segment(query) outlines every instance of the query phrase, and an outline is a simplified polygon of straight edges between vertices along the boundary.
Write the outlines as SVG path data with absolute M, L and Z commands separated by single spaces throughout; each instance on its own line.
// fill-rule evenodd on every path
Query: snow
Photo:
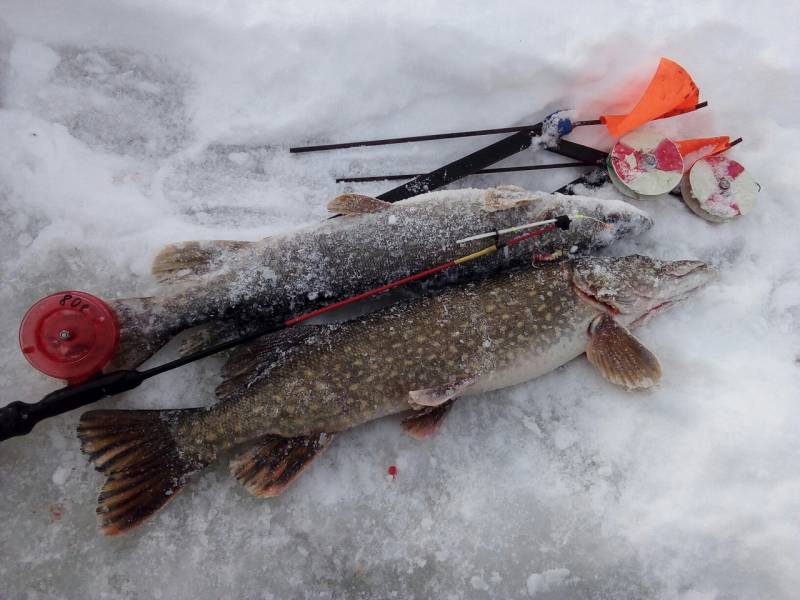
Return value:
M 97 0 L 1 0 L 0 19 L 0 400 L 36 400 L 57 385 L 28 367 L 17 347 L 16 328 L 26 308 L 42 295 L 77 287 L 111 299 L 155 292 L 148 265 L 162 244 L 187 239 L 254 239 L 322 220 L 327 200 L 346 189 L 379 194 L 388 184 L 336 185 L 334 176 L 416 171 L 439 166 L 489 141 L 470 139 L 292 156 L 289 145 L 530 123 L 559 108 L 577 108 L 580 119 L 627 109 L 663 54 L 683 64 L 698 83 L 710 108 L 657 124 L 670 137 L 742 136 L 745 141 L 731 152 L 763 187 L 756 210 L 731 224 L 707 224 L 672 197 L 637 202 L 657 219 L 653 230 L 610 251 L 707 260 L 722 270 L 720 282 L 646 325 L 636 334 L 662 361 L 664 380 L 652 393 L 625 393 L 602 380 L 582 358 L 530 384 L 457 404 L 440 434 L 422 443 L 402 435 L 394 418 L 373 423 L 338 437 L 329 451 L 283 497 L 265 501 L 250 497 L 232 480 L 221 460 L 138 533 L 113 540 L 97 535 L 93 505 L 101 479 L 80 453 L 74 432 L 78 412 L 42 423 L 31 435 L 0 444 L 0 595 L 16 598 L 496 598 L 673 598 L 678 599 L 793 598 L 800 583 L 800 493 L 797 391 L 800 384 L 800 269 L 797 265 L 797 182 L 800 76 L 797 3 L 637 2 L 462 4 L 407 2 L 381 6 L 360 1 L 296 3 Z M 99 403 L 104 407 L 194 406 L 210 402 L 219 361 L 211 359 L 149 382 L 134 392 Z M 460 185 L 482 187 L 506 183 L 550 191 L 578 174 L 564 170 L 473 178 Z M 570 138 L 607 149 L 612 141 L 598 128 L 581 128 Z M 520 164 L 559 159 L 528 152 L 509 161 Z M 389 464 L 398 466 L 395 481 L 385 475 Z M 594 194 L 619 198 L 609 186 Z
M 543 573 L 535 573 L 529 576 L 527 580 L 527 590 L 529 595 L 533 597 L 544 593 L 549 592 L 555 588 L 563 587 L 570 572 L 565 568 L 546 569 Z

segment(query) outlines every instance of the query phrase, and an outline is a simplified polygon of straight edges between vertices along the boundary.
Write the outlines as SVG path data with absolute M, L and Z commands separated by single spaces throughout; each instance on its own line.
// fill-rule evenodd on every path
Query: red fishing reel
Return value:
M 70 385 L 82 382 L 99 373 L 109 363 L 117 348 L 120 336 L 119 327 L 115 314 L 104 301 L 88 293 L 76 291 L 63 291 L 45 297 L 32 305 L 23 318 L 19 332 L 20 347 L 27 360 L 36 369 L 52 377 L 66 380 Z

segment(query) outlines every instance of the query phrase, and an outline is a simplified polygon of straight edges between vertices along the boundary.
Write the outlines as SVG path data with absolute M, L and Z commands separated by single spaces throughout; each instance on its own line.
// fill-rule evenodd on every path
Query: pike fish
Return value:
M 475 189 L 434 192 L 392 204 L 366 196 L 347 194 L 333 199 L 328 210 L 345 215 L 319 225 L 257 241 L 194 241 L 167 246 L 156 256 L 152 269 L 157 279 L 166 284 L 181 284 L 162 296 L 117 300 L 110 303 L 121 325 L 120 346 L 110 368 L 132 368 L 143 362 L 174 336 L 186 329 L 205 324 L 186 346 L 187 351 L 256 324 L 286 319 L 300 313 L 486 247 L 488 241 L 475 241 L 460 245 L 455 242 L 468 236 L 576 212 L 606 223 L 607 227 L 591 219 L 575 220 L 567 231 L 557 230 L 497 254 L 496 259 L 474 261 L 451 270 L 447 282 L 470 280 L 503 267 L 530 261 L 531 254 L 568 253 L 588 254 L 624 236 L 641 233 L 653 225 L 649 215 L 625 202 L 531 192 L 510 185 L 486 190 Z
M 217 389 L 218 403 L 210 407 L 172 410 L 95 410 L 82 415 L 78 429 L 81 447 L 107 479 L 98 498 L 97 517 L 103 532 L 112 535 L 128 531 L 155 513 L 182 489 L 190 476 L 212 462 L 223 450 L 251 443 L 231 464 L 232 474 L 254 495 L 268 497 L 281 493 L 338 433 L 383 416 L 402 413 L 404 430 L 415 437 L 427 437 L 438 428 L 456 399 L 521 383 L 552 371 L 583 353 L 607 380 L 630 389 L 650 388 L 661 378 L 659 360 L 628 331 L 650 316 L 687 297 L 716 275 L 704 262 L 687 260 L 668 262 L 635 255 L 622 258 L 592 257 L 507 272 L 341 323 L 296 327 L 258 340 L 232 353 L 224 368 L 224 380 Z

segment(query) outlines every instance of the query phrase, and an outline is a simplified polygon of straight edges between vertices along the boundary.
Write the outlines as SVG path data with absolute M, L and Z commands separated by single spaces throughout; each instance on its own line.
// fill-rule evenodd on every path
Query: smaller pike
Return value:
M 336 433 L 390 414 L 407 413 L 402 425 L 409 434 L 424 438 L 438 428 L 455 399 L 509 386 L 546 374 L 585 352 L 590 362 L 611 382 L 633 389 L 651 387 L 661 378 L 658 359 L 627 331 L 651 315 L 681 300 L 714 278 L 715 272 L 699 261 L 664 262 L 636 255 L 622 258 L 588 258 L 503 274 L 342 323 L 297 327 L 263 338 L 233 353 L 224 369 L 225 380 L 216 391 L 220 402 L 209 408 L 137 411 L 99 410 L 82 414 L 78 431 L 83 450 L 107 478 L 98 499 L 98 520 L 105 534 L 119 534 L 138 525 L 174 497 L 190 476 L 212 462 L 221 451 L 246 442 L 254 443 L 232 463 L 233 474 L 257 496 L 277 496 L 330 442 Z

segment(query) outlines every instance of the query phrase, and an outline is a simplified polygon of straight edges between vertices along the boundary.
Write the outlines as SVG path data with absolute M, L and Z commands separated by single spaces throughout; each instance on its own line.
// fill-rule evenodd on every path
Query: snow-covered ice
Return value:
M 582 358 L 532 383 L 457 404 L 441 432 L 423 443 L 404 436 L 393 418 L 342 435 L 285 496 L 266 501 L 250 497 L 232 480 L 221 460 L 139 532 L 117 539 L 101 538 L 94 524 L 95 498 L 101 479 L 80 453 L 74 431 L 78 412 L 40 424 L 31 435 L 0 444 L 0 598 L 664 598 L 697 599 L 794 598 L 800 583 L 800 410 L 800 281 L 796 166 L 800 163 L 800 49 L 797 2 L 748 4 L 716 2 L 474 3 L 295 3 L 98 0 L 0 0 L 0 403 L 37 399 L 57 385 L 26 365 L 15 340 L 19 320 L 30 303 L 58 289 L 79 288 L 110 298 L 154 293 L 148 264 L 162 243 L 188 239 L 254 239 L 324 219 L 326 201 L 346 189 L 379 194 L 387 184 L 336 185 L 335 175 L 413 172 L 438 166 L 487 142 L 473 139 L 293 156 L 286 149 L 295 144 L 532 123 L 557 108 L 576 108 L 583 119 L 628 108 L 663 54 L 686 66 L 711 106 L 658 125 L 674 138 L 730 134 L 746 140 L 732 152 L 764 188 L 754 213 L 721 227 L 700 220 L 672 196 L 640 202 L 657 220 L 653 231 L 611 249 L 616 254 L 639 252 L 670 259 L 699 258 L 720 267 L 720 281 L 686 304 L 649 322 L 638 335 L 661 359 L 665 378 L 653 393 L 630 394 L 605 383 Z M 219 361 L 208 360 L 149 382 L 130 394 L 99 403 L 106 407 L 176 407 L 210 403 Z M 460 184 L 478 187 L 509 183 L 551 191 L 578 174 L 563 170 L 471 179 Z M 572 138 L 607 149 L 612 140 L 597 128 L 583 128 Z M 528 152 L 509 161 L 521 164 L 553 159 Z M 395 481 L 385 475 L 388 465 L 398 466 Z M 596 194 L 619 198 L 613 188 Z

